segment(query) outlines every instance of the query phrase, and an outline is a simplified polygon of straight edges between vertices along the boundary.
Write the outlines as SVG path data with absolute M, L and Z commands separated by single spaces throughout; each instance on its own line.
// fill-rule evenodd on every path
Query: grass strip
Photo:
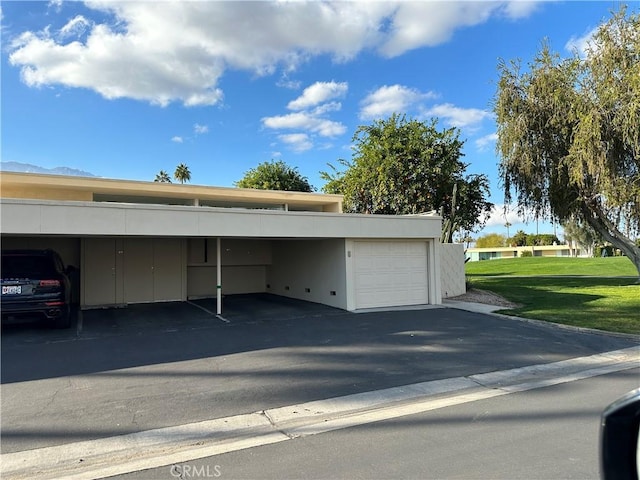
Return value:
M 506 314 L 580 327 L 592 328 L 612 332 L 640 334 L 640 284 L 636 283 L 637 278 L 557 277 L 501 277 L 470 275 L 468 277 L 473 287 L 492 291 L 521 306 L 519 308 L 501 311 Z M 487 262 L 476 262 L 501 264 L 504 260 Z
M 476 276 L 481 275 L 489 276 L 502 275 L 514 275 L 518 276 L 535 275 L 576 275 L 599 276 L 633 276 L 638 277 L 638 273 L 633 264 L 627 257 L 583 258 L 563 257 L 522 257 L 470 262 L 465 265 L 467 274 Z

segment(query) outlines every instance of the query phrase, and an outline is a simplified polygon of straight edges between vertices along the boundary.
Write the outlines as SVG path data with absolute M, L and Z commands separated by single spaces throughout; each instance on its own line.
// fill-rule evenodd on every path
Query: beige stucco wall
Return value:
M 43 200 L 24 200 L 2 199 L 1 229 L 4 234 L 45 235 L 167 236 L 194 237 L 204 236 L 217 237 L 249 237 L 280 238 L 284 237 L 315 238 L 440 238 L 441 217 L 416 216 L 359 215 L 351 214 L 231 209 L 205 207 L 123 204 L 100 204 L 92 202 L 58 202 Z
M 467 257 L 471 258 L 471 261 L 478 261 L 488 259 L 503 259 L 521 257 L 524 252 L 528 252 L 535 256 L 555 257 L 566 256 L 572 256 L 572 248 L 568 245 L 547 245 L 543 246 L 529 246 L 507 247 L 483 248 L 467 248 Z M 482 258 L 485 256 L 490 258 Z
M 272 263 L 272 252 L 271 241 L 255 239 L 221 239 L 221 261 L 222 295 L 266 292 L 266 267 Z M 217 240 L 213 238 L 190 238 L 188 242 L 187 293 L 188 298 L 215 297 L 217 293 Z
M 443 299 L 464 294 L 466 290 L 465 263 L 464 248 L 463 244 L 440 244 L 441 276 L 441 290 Z
M 75 237 L 35 237 L 13 236 L 2 236 L 1 245 L 1 249 L 52 249 L 59 253 L 65 265 L 71 265 L 77 268 L 80 268 L 80 239 Z
M 346 288 L 345 241 L 341 239 L 328 239 L 326 240 L 282 240 L 273 242 L 273 264 L 267 268 L 267 292 L 278 295 L 325 304 L 343 309 L 347 309 Z
M 262 265 L 247 265 L 243 266 L 224 266 L 221 268 L 222 282 L 222 291 L 223 295 L 254 293 L 258 293 L 265 292 L 266 278 L 266 266 Z M 187 298 L 192 299 L 199 298 L 216 297 L 217 293 L 217 271 L 216 266 L 188 266 L 187 277 Z

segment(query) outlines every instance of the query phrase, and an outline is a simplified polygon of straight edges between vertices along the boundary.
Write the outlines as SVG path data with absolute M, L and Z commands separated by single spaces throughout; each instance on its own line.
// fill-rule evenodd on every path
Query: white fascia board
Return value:
M 46 235 L 115 236 L 253 237 L 276 238 L 439 238 L 441 230 L 441 218 L 437 216 L 402 216 L 347 214 L 319 212 L 301 212 L 182 206 L 34 200 L 3 199 L 0 205 L 2 234 Z

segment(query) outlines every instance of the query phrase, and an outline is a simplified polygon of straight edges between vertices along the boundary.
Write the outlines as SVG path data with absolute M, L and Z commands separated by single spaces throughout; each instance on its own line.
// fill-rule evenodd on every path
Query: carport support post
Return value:
M 221 240 L 219 236 L 217 239 L 217 259 L 216 263 L 217 265 L 217 289 L 216 293 L 217 305 L 217 315 L 222 315 L 222 301 L 221 268 Z

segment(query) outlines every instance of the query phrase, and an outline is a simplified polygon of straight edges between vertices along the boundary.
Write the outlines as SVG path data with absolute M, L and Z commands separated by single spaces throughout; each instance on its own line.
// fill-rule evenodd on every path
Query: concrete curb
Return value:
M 102 478 L 152 468 L 156 468 L 258 446 L 423 412 L 513 393 L 525 391 L 640 367 L 640 346 L 551 363 L 467 376 L 451 378 L 414 384 L 270 409 L 252 413 L 139 432 L 131 434 L 5 454 L 1 456 L 3 479 L 53 478 L 82 479 Z

